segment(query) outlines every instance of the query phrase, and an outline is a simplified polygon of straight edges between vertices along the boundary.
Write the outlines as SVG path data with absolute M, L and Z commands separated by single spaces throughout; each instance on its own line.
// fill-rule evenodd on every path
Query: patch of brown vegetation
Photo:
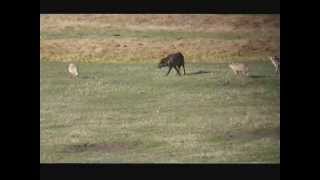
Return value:
M 85 15 L 52 15 L 42 16 L 40 19 L 40 30 L 53 31 L 60 30 L 68 26 L 74 27 L 84 25 L 94 27 L 105 27 L 103 28 L 119 27 L 138 30 L 155 29 L 177 30 L 192 31 L 222 31 L 247 30 L 253 28 L 260 28 L 271 27 L 269 28 L 279 27 L 280 23 L 279 15 L 233 15 L 195 14 L 137 14 L 133 15 L 117 14 L 112 14 L 96 15 L 89 14 Z
M 233 60 L 238 57 L 247 59 L 267 56 L 273 54 L 280 54 L 280 34 L 279 29 L 280 19 L 280 15 L 208 15 L 204 14 L 200 15 L 194 14 L 185 15 L 177 14 L 123 15 L 114 14 L 100 15 L 86 15 L 47 15 L 40 18 L 41 23 L 40 32 L 62 31 L 68 29 L 77 32 L 78 29 L 89 33 L 102 30 L 119 27 L 129 31 L 133 30 L 144 31 L 153 30 L 160 31 L 158 30 L 181 32 L 213 32 L 218 34 L 222 33 L 222 37 L 214 38 L 209 36 L 205 38 L 197 38 L 197 36 L 186 37 L 178 36 L 167 41 L 154 39 L 146 34 L 139 38 L 131 37 L 126 37 L 117 33 L 97 38 L 48 39 L 41 37 L 40 46 L 40 58 L 48 61 L 81 62 L 100 62 L 123 63 L 156 62 L 165 55 L 179 51 L 185 54 L 187 63 L 198 62 L 198 63 L 223 62 L 231 56 Z M 234 33 L 240 37 L 234 37 Z M 231 36 L 231 41 L 227 36 Z M 226 39 L 222 38 L 226 35 Z

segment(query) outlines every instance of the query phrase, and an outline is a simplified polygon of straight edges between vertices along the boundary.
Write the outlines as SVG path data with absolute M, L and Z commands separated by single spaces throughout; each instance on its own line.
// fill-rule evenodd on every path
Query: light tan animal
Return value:
M 248 66 L 242 63 L 232 63 L 230 64 L 229 65 L 229 66 L 236 75 L 244 75 L 249 76 L 249 71 Z
M 275 68 L 276 73 L 280 73 L 280 57 L 276 56 L 271 56 L 273 57 L 269 57 L 269 58 L 271 61 Z
M 75 64 L 71 63 L 70 63 L 68 67 L 68 71 L 70 74 L 72 78 L 74 78 L 78 77 L 79 73 L 78 74 L 78 70 Z

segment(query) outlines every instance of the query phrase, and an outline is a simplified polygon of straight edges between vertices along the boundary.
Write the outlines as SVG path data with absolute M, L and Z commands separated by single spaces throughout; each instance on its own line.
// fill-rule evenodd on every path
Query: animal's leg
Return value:
M 178 68 L 175 66 L 174 65 L 175 70 L 176 70 L 178 75 L 181 76 L 181 75 Z
M 244 76 L 244 71 L 241 71 L 239 72 L 240 76 Z
M 245 74 L 247 76 L 249 76 L 249 71 L 246 71 Z
M 277 73 L 278 69 L 276 65 L 274 65 L 275 69 L 276 74 Z
M 185 71 L 185 67 L 183 63 L 182 65 L 184 72 L 184 76 L 186 74 Z
M 169 69 L 166 75 L 167 77 L 170 72 L 172 68 L 172 66 L 169 66 Z

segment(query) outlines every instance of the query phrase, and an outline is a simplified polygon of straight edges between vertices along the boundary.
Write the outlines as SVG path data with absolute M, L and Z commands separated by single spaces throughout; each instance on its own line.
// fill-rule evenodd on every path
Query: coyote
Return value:
M 78 76 L 78 72 L 77 68 L 75 64 L 71 63 L 72 64 L 69 64 L 68 68 L 68 72 L 69 72 L 72 78 L 74 78 Z
M 184 71 L 184 75 L 186 74 L 185 72 L 184 61 L 184 57 L 180 52 L 176 52 L 178 53 L 170 54 L 166 57 L 162 59 L 161 60 L 158 66 L 160 68 L 167 66 L 169 67 L 169 69 L 166 75 L 167 76 L 170 72 L 172 68 L 172 67 L 176 70 L 178 75 L 181 76 L 180 71 L 180 67 L 182 66 Z
M 242 63 L 232 63 L 230 64 L 229 65 L 229 66 L 236 75 L 244 75 L 248 76 L 249 74 L 248 66 Z
M 269 58 L 271 61 L 275 68 L 276 73 L 280 73 L 280 57 L 276 56 L 271 56 L 273 57 L 269 57 Z

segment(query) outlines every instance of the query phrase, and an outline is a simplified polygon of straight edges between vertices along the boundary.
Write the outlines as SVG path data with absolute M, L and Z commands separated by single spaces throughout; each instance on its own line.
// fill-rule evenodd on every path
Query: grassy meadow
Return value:
M 275 74 L 273 65 L 268 61 L 267 56 L 280 53 L 279 15 L 115 15 L 45 15 L 40 17 L 40 163 L 212 163 L 280 163 L 280 76 Z M 157 63 L 161 58 L 176 51 L 182 52 L 185 57 L 187 75 L 179 77 L 173 69 L 169 76 L 164 76 L 168 69 L 157 69 Z M 231 62 L 245 62 L 250 67 L 250 77 L 236 77 L 227 65 Z M 79 69 L 79 79 L 68 78 L 67 67 L 69 62 L 75 63 Z

